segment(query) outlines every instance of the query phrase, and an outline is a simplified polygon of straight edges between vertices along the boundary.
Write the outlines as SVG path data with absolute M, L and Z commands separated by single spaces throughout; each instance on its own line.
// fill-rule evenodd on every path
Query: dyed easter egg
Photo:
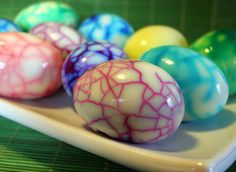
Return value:
M 133 28 L 132 27 L 126 20 L 122 18 L 117 15 L 113 14 L 103 13 L 105 14 L 100 14 L 92 16 L 84 20 L 81 24 L 79 28 L 79 31 L 84 35 L 87 40 L 92 41 L 107 41 L 113 43 L 122 48 L 127 40 L 133 32 Z
M 175 78 L 181 89 L 182 90 L 185 102 L 185 120 L 187 121 L 192 120 L 205 119 L 213 116 L 223 109 L 228 97 L 228 85 L 222 72 L 213 62 L 204 56 L 196 52 L 186 48 L 175 46 L 162 46 L 164 47 L 155 48 L 145 53 L 141 58 L 141 60 L 149 62 L 166 70 L 173 78 Z
M 213 31 L 204 35 L 195 41 L 191 46 L 192 49 L 197 51 L 202 54 L 205 55 L 218 65 L 225 75 L 227 80 L 229 84 L 229 90 L 230 94 L 232 94 L 236 93 L 236 29 L 235 31 L 231 30 L 216 30 L 218 31 Z
M 86 41 L 85 40 L 82 35 L 72 28 L 62 24 L 50 22 L 46 22 L 38 25 L 31 30 L 30 33 L 42 39 L 47 40 L 53 43 L 56 47 L 60 49 L 64 55 L 63 57 L 66 57 L 66 55 L 76 48 L 82 43 Z
M 0 33 L 0 95 L 6 97 L 24 99 L 31 99 L 40 98 L 51 94 L 57 90 L 60 87 L 61 83 L 60 75 L 62 63 L 61 54 L 59 50 L 54 47 L 51 43 L 49 43 L 31 35 L 20 32 L 8 32 L 4 33 Z
M 140 59 L 140 58 L 143 54 L 144 53 L 152 48 L 153 48 L 165 45 L 177 45 L 187 47 L 188 44 L 185 38 L 180 32 L 173 28 L 167 26 L 157 25 L 153 25 L 151 26 L 147 26 L 135 32 L 129 39 L 126 44 L 124 49 L 125 51 L 131 59 Z
M 183 119 L 184 111 L 184 103 L 182 94 L 177 83 L 168 73 L 152 64 L 140 61 L 122 60 L 113 60 L 101 64 L 88 71 L 77 80 L 73 93 L 74 104 L 77 111 L 92 129 L 97 130 L 106 134 L 111 137 L 116 139 L 138 143 L 149 143 L 164 139 L 174 133 Z
M 72 96 L 72 90 L 74 86 L 77 79 L 85 72 L 91 68 L 97 65 L 107 61 L 109 60 L 122 59 L 126 58 L 126 54 L 119 48 L 113 44 L 111 43 L 92 42 L 88 42 L 88 43 L 81 44 L 80 46 L 71 53 L 69 55 L 63 65 L 62 72 L 62 83 L 65 89 L 69 96 Z
M 4 32 L 17 31 L 21 31 L 21 28 L 14 23 L 10 20 L 4 18 L 0 18 L 0 32 Z
M 74 10 L 68 5 L 61 2 L 51 1 L 44 1 L 46 2 L 41 2 L 33 4 L 21 10 L 17 15 L 15 19 L 15 21 L 23 30 L 28 31 L 37 25 L 44 22 L 55 22 L 64 24 L 70 26 L 74 27 L 77 25 L 78 17 L 78 16 Z

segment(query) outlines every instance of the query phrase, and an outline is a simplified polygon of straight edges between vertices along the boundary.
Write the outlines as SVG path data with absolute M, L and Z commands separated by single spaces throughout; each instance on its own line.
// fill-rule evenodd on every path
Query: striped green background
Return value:
M 218 28 L 236 28 L 236 0 L 65 0 L 63 1 L 73 6 L 80 15 L 82 19 L 98 12 L 111 12 L 119 14 L 125 18 L 137 29 L 143 26 L 153 24 L 162 24 L 171 26 L 183 32 L 187 39 L 191 42 L 203 34 L 211 30 Z M 9 18 L 13 19 L 18 12 L 27 5 L 39 1 L 37 0 L 0 0 L 0 16 Z
M 187 38 L 191 42 L 203 34 L 211 30 L 219 28 L 236 28 L 236 1 L 232 0 L 63 0 L 67 3 L 73 6 L 80 15 L 82 19 L 97 12 L 111 12 L 119 14 L 125 18 L 137 29 L 143 26 L 153 24 L 161 24 L 168 25 L 180 30 Z M 107 160 L 66 144 L 8 120 L 0 117 L 0 172 L 27 172 L 50 171 L 63 172 L 72 171 L 87 172 L 91 171 L 112 172 L 119 172 L 117 171 L 127 172 L 132 170 L 118 165 Z M 0 0 L 0 17 L 5 17 L 11 19 L 24 7 L 31 3 L 38 2 L 38 0 Z M 227 171 L 236 171 L 236 163 Z

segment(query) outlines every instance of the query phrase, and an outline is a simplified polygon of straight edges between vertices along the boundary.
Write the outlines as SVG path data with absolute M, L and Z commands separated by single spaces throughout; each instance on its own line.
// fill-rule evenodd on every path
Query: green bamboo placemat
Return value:
M 105 159 L 84 151 L 62 142 L 54 139 L 45 135 L 16 123 L 7 119 L 0 117 L 0 172 L 96 172 L 132 172 L 133 170 L 123 167 Z M 229 172 L 236 172 L 236 162 L 226 171 Z
M 203 34 L 211 30 L 219 28 L 236 28 L 235 11 L 236 13 L 236 1 L 226 0 L 63 0 L 67 3 L 73 6 L 80 15 L 82 19 L 98 12 L 112 12 L 120 15 L 128 20 L 136 30 L 146 25 L 159 24 L 168 25 L 180 30 L 187 38 L 191 42 Z M 47 171 L 56 172 L 65 172 L 69 171 L 88 172 L 98 171 L 105 172 L 119 172 L 117 171 L 127 172 L 132 170 L 118 165 L 110 161 L 84 151 L 32 130 L 16 123 L 0 117 L 0 172 L 43 172 Z M 18 12 L 27 5 L 37 2 L 39 0 L 0 0 L 0 17 L 4 17 L 13 19 Z M 236 163 L 226 171 L 230 172 L 236 171 Z
M 133 170 L 118 165 L 110 161 L 89 153 L 47 136 L 38 132 L 32 130 L 2 117 L 0 117 L 0 172 L 67 172 L 92 172 L 96 171 L 105 172 L 129 172 Z

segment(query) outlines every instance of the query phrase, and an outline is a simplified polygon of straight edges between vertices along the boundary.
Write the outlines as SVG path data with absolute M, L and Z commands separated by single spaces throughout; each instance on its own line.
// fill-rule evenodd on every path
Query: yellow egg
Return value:
M 159 25 L 153 25 L 142 28 L 134 33 L 129 39 L 126 44 L 124 49 L 125 51 L 131 59 L 140 59 L 141 56 L 147 51 L 155 47 L 157 47 L 165 45 L 177 45 L 185 47 L 189 46 L 188 45 L 187 41 L 185 38 L 180 32 L 173 28 L 167 26 Z

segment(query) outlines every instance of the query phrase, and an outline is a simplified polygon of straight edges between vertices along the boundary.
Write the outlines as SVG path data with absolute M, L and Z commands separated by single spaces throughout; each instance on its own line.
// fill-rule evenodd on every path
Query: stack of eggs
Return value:
M 0 96 L 19 99 L 35 99 L 45 97 L 57 91 L 62 84 L 68 96 L 73 97 L 75 107 L 77 111 L 92 129 L 102 132 L 116 139 L 138 143 L 149 143 L 164 139 L 174 133 L 182 121 L 195 121 L 212 117 L 222 110 L 228 98 L 228 79 L 230 94 L 236 93 L 236 82 L 233 69 L 236 63 L 234 59 L 235 53 L 236 32 L 222 30 L 210 33 L 200 38 L 188 48 L 188 43 L 180 32 L 170 27 L 159 25 L 147 26 L 135 32 L 128 22 L 115 14 L 98 14 L 85 19 L 76 30 L 77 23 L 79 18 L 75 11 L 68 5 L 60 2 L 49 1 L 34 4 L 22 10 L 15 18 L 15 24 L 7 19 L 0 19 L 0 68 Z M 30 33 L 23 33 L 22 30 Z M 227 52 L 223 53 L 226 48 Z

